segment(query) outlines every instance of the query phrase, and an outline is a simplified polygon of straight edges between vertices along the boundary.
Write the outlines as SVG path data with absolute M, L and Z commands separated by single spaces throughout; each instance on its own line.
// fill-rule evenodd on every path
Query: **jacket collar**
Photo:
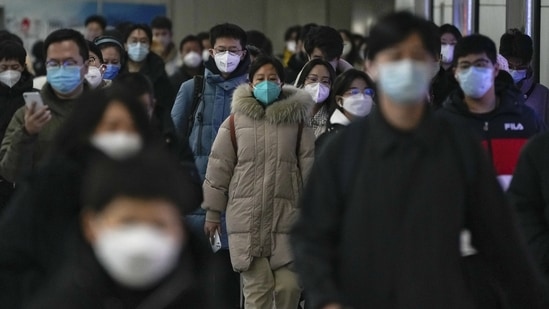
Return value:
M 62 116 L 67 116 L 72 111 L 73 107 L 73 103 L 79 99 L 78 97 L 74 99 L 61 99 L 56 95 L 51 86 L 47 81 L 40 92 L 42 98 L 44 102 L 49 108 L 53 112 Z M 81 95 L 90 90 L 90 87 L 84 79 L 84 87 L 83 92 Z
M 232 113 L 241 113 L 255 120 L 260 120 L 264 119 L 270 123 L 276 124 L 289 123 L 297 123 L 307 121 L 310 110 L 314 103 L 311 96 L 307 92 L 288 85 L 283 86 L 280 99 L 265 107 L 259 103 L 253 95 L 252 89 L 249 84 L 243 84 L 238 87 L 233 94 L 232 109 Z
M 366 121 L 371 131 L 371 144 L 375 152 L 383 156 L 400 146 L 405 145 L 416 145 L 426 149 L 434 149 L 439 135 L 439 131 L 436 125 L 436 120 L 430 109 L 425 106 L 424 115 L 417 128 L 407 132 L 401 131 L 395 128 L 388 123 L 379 108 L 373 109 L 370 115 L 361 121 Z

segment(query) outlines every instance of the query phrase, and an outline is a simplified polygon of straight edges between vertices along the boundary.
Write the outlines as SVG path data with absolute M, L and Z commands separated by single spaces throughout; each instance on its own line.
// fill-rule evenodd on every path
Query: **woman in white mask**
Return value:
M 70 243 L 77 253 L 65 265 L 64 272 L 59 273 L 41 296 L 36 297 L 30 308 L 103 308 L 105 304 L 114 298 L 122 308 L 215 308 L 207 302 L 212 297 L 206 297 L 209 289 L 201 284 L 201 278 L 207 271 L 202 248 L 195 237 L 187 232 L 182 216 L 200 204 L 202 198 L 200 192 L 192 191 L 192 177 L 179 167 L 177 160 L 162 151 L 150 150 L 124 161 L 104 160 L 94 164 L 84 178 L 82 189 L 82 211 L 80 225 L 84 238 Z
M 330 89 L 335 79 L 336 74 L 329 62 L 321 59 L 313 59 L 306 63 L 296 79 L 295 86 L 303 89 L 311 95 L 315 104 L 311 111 L 311 118 L 309 121 L 309 125 L 313 130 L 317 138 L 325 132 L 327 128 L 329 118 L 333 110 L 329 103 Z
M 448 24 L 444 24 L 438 28 L 440 35 L 440 65 L 436 64 L 434 68 L 430 94 L 429 102 L 434 109 L 439 109 L 444 101 L 452 91 L 459 88 L 459 85 L 454 77 L 453 71 L 454 49 L 456 44 L 462 37 L 461 33 L 455 26 Z
M 91 41 L 87 41 L 89 52 L 89 62 L 88 73 L 84 76 L 88 84 L 93 89 L 106 87 L 110 86 L 111 82 L 110 80 L 104 80 L 103 77 L 107 67 L 104 63 L 103 56 L 100 48 Z
M 326 133 L 322 135 L 317 139 L 316 144 L 317 150 L 328 136 L 337 132 L 354 121 L 366 117 L 370 112 L 374 105 L 375 87 L 374 83 L 365 72 L 354 69 L 350 69 L 337 77 L 332 87 L 331 102 L 335 108 L 330 117 Z

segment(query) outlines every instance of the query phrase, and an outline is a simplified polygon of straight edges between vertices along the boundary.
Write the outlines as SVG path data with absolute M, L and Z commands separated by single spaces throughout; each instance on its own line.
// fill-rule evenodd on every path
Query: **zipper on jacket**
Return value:
M 489 129 L 489 122 L 487 121 L 485 121 L 483 129 L 486 133 Z

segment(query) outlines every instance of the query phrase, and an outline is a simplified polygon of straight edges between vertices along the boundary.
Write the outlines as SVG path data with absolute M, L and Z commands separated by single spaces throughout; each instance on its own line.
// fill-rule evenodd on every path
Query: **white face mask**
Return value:
M 461 70 L 455 77 L 459 83 L 461 88 L 466 96 L 474 99 L 478 99 L 484 96 L 493 85 L 493 68 L 481 68 L 472 66 L 465 70 Z
M 141 289 L 153 286 L 175 269 L 181 250 L 181 244 L 176 241 L 173 237 L 151 226 L 144 224 L 136 224 L 103 231 L 98 234 L 97 239 L 93 247 L 97 259 L 111 277 L 119 283 L 127 287 Z
M 314 102 L 317 103 L 323 103 L 328 97 L 330 93 L 330 88 L 327 86 L 321 83 L 316 82 L 318 83 L 312 83 L 304 86 L 304 90 L 309 93 L 312 97 Z
M 289 52 L 294 53 L 295 53 L 297 48 L 297 44 L 296 41 L 287 41 L 286 44 L 286 48 Z
M 101 84 L 102 80 L 102 75 L 100 69 L 94 66 L 89 66 L 88 68 L 88 72 L 85 76 L 85 78 L 92 89 L 94 89 Z
M 0 74 L 0 82 L 1 82 L 10 88 L 11 88 L 20 80 L 21 76 L 21 72 L 16 70 L 7 70 L 1 73 Z
M 183 61 L 186 66 L 190 68 L 197 68 L 202 63 L 202 59 L 201 55 L 193 51 L 191 51 L 184 56 Z
M 154 37 L 153 36 L 153 41 L 154 41 L 160 44 L 164 47 L 167 47 L 171 42 L 171 37 L 168 35 L 162 35 Z
M 231 73 L 237 68 L 240 61 L 240 56 L 229 52 L 230 51 L 226 51 L 222 53 L 216 53 L 214 57 L 217 68 L 223 73 Z
M 348 56 L 352 49 L 352 45 L 351 42 L 345 41 L 344 42 L 343 46 L 342 55 L 340 56 L 344 57 Z
M 448 64 L 452 63 L 453 59 L 455 45 L 446 44 L 442 44 L 441 47 L 441 59 L 442 63 L 447 64 Z
M 208 61 L 210 57 L 210 54 L 208 50 L 206 49 L 204 50 L 203 50 L 202 54 L 202 58 L 204 62 Z
M 353 95 L 344 98 L 342 106 L 344 110 L 353 115 L 357 117 L 363 117 L 367 116 L 370 112 L 373 105 L 373 100 L 371 96 L 361 93 Z
M 123 132 L 110 132 L 108 133 L 103 133 L 93 136 L 91 140 L 92 145 L 113 159 L 124 159 L 133 155 L 140 151 L 143 143 L 141 138 L 138 134 Z
M 407 59 L 379 65 L 378 83 L 379 87 L 394 103 L 403 105 L 418 104 L 423 103 L 426 98 L 431 80 L 432 68 L 428 63 Z

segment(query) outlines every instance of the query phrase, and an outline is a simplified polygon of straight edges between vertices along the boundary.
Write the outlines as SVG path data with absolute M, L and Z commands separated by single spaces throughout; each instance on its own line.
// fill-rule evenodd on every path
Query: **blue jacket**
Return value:
M 208 64 L 214 60 L 212 59 L 207 63 L 204 76 L 204 84 L 203 95 L 196 111 L 194 123 L 189 138 L 189 143 L 194 155 L 195 160 L 202 182 L 205 176 L 210 151 L 220 126 L 230 113 L 233 92 L 239 85 L 247 82 L 247 73 L 249 61 L 246 58 L 229 78 L 225 79 Z M 178 92 L 171 114 L 176 129 L 181 135 L 185 132 L 188 125 L 188 118 L 191 113 L 194 87 L 194 78 L 182 84 Z

